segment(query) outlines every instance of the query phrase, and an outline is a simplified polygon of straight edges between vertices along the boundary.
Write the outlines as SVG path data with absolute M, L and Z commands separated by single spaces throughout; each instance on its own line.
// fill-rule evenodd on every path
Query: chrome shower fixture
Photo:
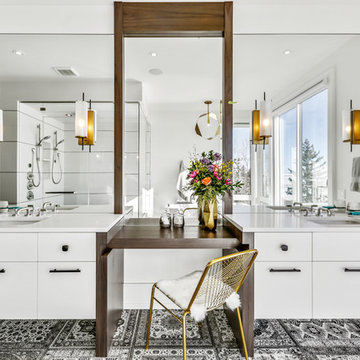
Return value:
M 41 147 L 42 146 L 42 142 L 51 138 L 51 136 L 46 136 L 42 138 L 41 137 L 41 128 L 40 123 L 38 126 L 37 124 L 38 134 L 38 141 L 36 145 L 37 147 Z
M 61 182 L 62 178 L 62 169 L 60 155 L 58 147 L 60 144 L 64 142 L 64 139 L 63 139 L 59 141 L 57 139 L 57 131 L 55 131 L 54 134 L 54 141 L 53 154 L 51 170 L 51 175 L 52 181 L 54 184 L 58 184 Z M 58 162 L 59 172 L 59 178 L 57 181 L 55 178 L 54 172 L 55 166 Z

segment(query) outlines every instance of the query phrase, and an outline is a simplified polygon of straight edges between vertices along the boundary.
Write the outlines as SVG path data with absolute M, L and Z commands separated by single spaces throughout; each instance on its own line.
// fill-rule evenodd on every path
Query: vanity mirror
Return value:
M 0 35 L 0 107 L 3 111 L 4 131 L 4 141 L 0 143 L 0 200 L 8 200 L 10 204 L 20 206 L 33 205 L 41 208 L 45 202 L 60 205 L 57 209 L 79 211 L 86 205 L 86 211 L 103 212 L 113 212 L 114 141 L 113 68 L 113 36 L 109 35 Z M 85 146 L 83 152 L 75 133 L 76 101 L 82 98 L 84 92 L 86 101 L 91 100 L 91 108 L 97 114 L 96 142 L 89 153 L 89 146 Z

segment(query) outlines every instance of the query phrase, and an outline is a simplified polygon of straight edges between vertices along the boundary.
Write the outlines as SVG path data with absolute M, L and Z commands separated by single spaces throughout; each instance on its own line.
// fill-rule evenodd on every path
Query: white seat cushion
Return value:
M 195 271 L 178 279 L 168 280 L 160 280 L 155 286 L 183 310 L 186 310 L 194 293 L 204 271 Z M 204 320 L 206 315 L 205 296 L 197 297 L 190 308 L 191 314 L 195 321 L 199 322 Z M 232 290 L 229 286 L 221 282 L 222 285 L 229 288 L 229 296 L 226 300 L 226 303 L 229 308 L 233 310 L 240 306 L 240 300 L 239 295 Z

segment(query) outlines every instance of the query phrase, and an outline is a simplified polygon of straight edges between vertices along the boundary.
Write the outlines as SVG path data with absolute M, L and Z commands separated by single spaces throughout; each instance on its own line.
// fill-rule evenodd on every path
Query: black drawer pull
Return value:
M 50 272 L 48 273 L 79 273 L 82 271 L 79 269 L 75 269 L 65 270 L 61 270 L 53 269 L 48 271 Z
M 62 251 L 65 252 L 67 252 L 69 249 L 69 245 L 63 245 L 62 247 Z
M 5 269 L 0 269 L 0 273 L 5 273 L 6 272 Z
M 288 251 L 288 245 L 283 244 L 283 245 L 280 246 L 282 251 Z
M 299 269 L 294 268 L 292 269 L 274 269 L 272 268 L 268 271 L 271 272 L 301 272 L 301 270 Z
M 360 268 L 344 268 L 344 271 L 347 272 L 360 272 Z

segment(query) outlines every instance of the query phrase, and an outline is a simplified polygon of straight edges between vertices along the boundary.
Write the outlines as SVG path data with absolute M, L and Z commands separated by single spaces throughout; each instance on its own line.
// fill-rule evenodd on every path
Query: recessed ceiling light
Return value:
M 284 55 L 290 55 L 291 54 L 291 50 L 287 49 L 288 50 L 284 50 L 283 54 L 284 52 Z
M 153 56 L 151 57 L 156 57 L 157 55 L 157 53 L 155 52 L 150 52 L 149 55 Z
M 74 115 L 71 113 L 66 113 L 65 116 L 67 117 L 71 117 Z
M 155 68 L 153 68 L 149 70 L 149 73 L 153 75 L 159 75 L 163 74 L 163 71 L 161 69 Z
M 18 50 L 14 49 L 13 51 L 12 49 L 12 53 L 16 55 L 21 56 L 25 54 L 22 50 Z

